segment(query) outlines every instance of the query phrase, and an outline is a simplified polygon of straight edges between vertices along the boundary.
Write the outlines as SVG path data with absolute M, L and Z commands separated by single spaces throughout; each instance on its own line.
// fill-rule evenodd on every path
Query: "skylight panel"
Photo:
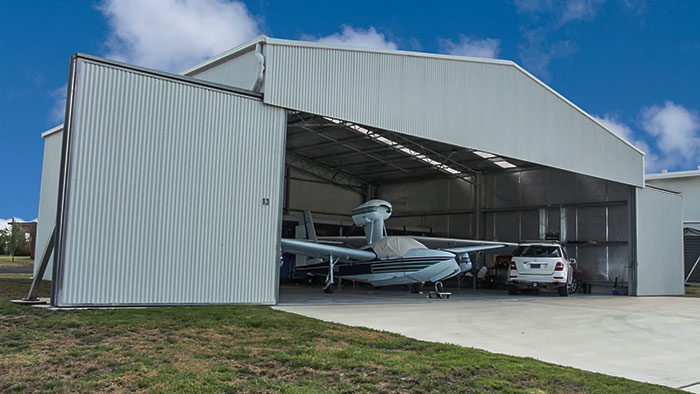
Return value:
M 483 158 L 488 159 L 496 157 L 497 156 L 486 152 L 478 151 L 473 151 L 473 153 Z
M 366 128 L 352 123 L 346 122 L 346 125 L 350 128 L 360 133 L 365 135 L 373 140 L 393 148 L 441 171 L 451 175 L 458 175 L 462 172 L 458 170 L 432 159 L 421 153 L 404 146 L 390 139 L 380 135 Z M 345 123 L 342 121 L 328 117 L 323 117 L 327 120 L 337 124 Z M 492 155 L 491 157 L 496 157 Z
M 504 160 L 500 160 L 502 161 L 496 161 L 493 163 L 505 169 L 511 168 L 515 168 L 516 166 Z

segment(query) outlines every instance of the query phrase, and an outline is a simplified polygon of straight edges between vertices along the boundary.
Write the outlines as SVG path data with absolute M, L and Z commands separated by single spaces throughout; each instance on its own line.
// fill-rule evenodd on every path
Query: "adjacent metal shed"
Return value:
M 685 274 L 684 276 L 686 282 L 691 283 L 700 283 L 700 166 L 697 170 L 673 172 L 665 172 L 646 175 L 646 183 L 653 186 L 679 192 L 683 197 L 683 207 L 682 216 L 684 235 L 683 239 L 684 245 Z
M 38 273 L 39 265 L 42 260 L 44 252 L 49 244 L 55 221 L 56 215 L 59 177 L 60 158 L 63 139 L 62 137 L 63 125 L 60 125 L 46 131 L 41 135 L 44 140 L 44 148 L 38 218 L 38 223 L 36 237 L 36 251 L 34 269 L 34 276 Z M 42 279 L 50 281 L 53 268 L 53 257 L 51 256 Z
M 349 209 L 369 196 L 392 199 L 396 209 L 389 227 L 422 233 L 514 241 L 557 234 L 574 256 L 589 262 L 591 279 L 607 284 L 619 277 L 632 294 L 678 294 L 675 228 L 662 234 L 645 220 L 680 204 L 680 198 L 659 196 L 644 188 L 643 153 L 598 124 L 593 118 L 512 62 L 395 51 L 376 51 L 260 37 L 177 76 L 82 55 L 73 57 L 58 195 L 56 257 L 52 303 L 56 306 L 103 305 L 246 303 L 272 304 L 278 301 L 279 240 L 284 220 L 292 220 L 300 209 L 313 209 L 320 222 L 340 229 L 349 223 Z M 664 237 L 655 253 L 668 255 L 668 269 L 651 270 L 646 239 Z M 40 220 L 39 232 L 51 231 L 52 222 Z M 661 278 L 658 283 L 647 281 L 654 275 Z

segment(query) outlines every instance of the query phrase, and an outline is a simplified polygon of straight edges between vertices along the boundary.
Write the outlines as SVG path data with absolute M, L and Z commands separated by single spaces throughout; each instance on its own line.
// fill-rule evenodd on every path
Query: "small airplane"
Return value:
M 364 227 L 365 237 L 317 237 L 310 212 L 306 211 L 300 214 L 299 224 L 296 229 L 296 239 L 284 238 L 281 241 L 282 252 L 296 254 L 296 270 L 313 275 L 326 276 L 324 291 L 332 294 L 335 278 L 367 283 L 374 286 L 411 285 L 412 292 L 419 292 L 421 287 L 427 282 L 436 283 L 436 292 L 441 299 L 442 281 L 472 270 L 472 265 L 469 253 L 501 248 L 517 245 L 512 243 L 445 238 L 410 236 L 387 236 L 384 221 L 390 217 L 392 212 L 392 205 L 385 200 L 371 199 L 352 210 L 352 218 L 355 225 Z

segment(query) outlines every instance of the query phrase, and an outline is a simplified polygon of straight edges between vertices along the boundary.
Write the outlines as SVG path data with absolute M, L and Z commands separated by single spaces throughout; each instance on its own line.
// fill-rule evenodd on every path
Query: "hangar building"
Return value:
M 350 210 L 370 197 L 391 201 L 395 212 L 386 224 L 390 232 L 507 241 L 552 238 L 561 240 L 591 283 L 610 284 L 616 280 L 633 295 L 682 294 L 683 290 L 681 195 L 644 185 L 643 153 L 596 122 L 592 117 L 511 61 L 341 47 L 261 36 L 176 76 L 77 53 L 71 60 L 65 126 L 46 132 L 37 247 L 41 253 L 56 229 L 51 273 L 53 306 L 213 304 L 245 303 L 272 304 L 279 302 L 279 238 L 302 210 L 311 210 L 323 232 L 340 232 L 351 228 Z

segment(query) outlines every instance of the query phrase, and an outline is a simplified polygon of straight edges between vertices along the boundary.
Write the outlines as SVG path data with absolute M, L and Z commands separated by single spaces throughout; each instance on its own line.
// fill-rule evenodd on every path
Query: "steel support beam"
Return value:
M 26 297 L 18 304 L 23 302 L 27 303 L 36 303 L 38 300 L 38 293 L 39 287 L 48 265 L 48 263 L 53 253 L 54 245 L 54 241 L 56 229 L 54 228 L 44 250 L 44 253 L 41 260 L 38 271 L 34 277 L 31 285 Z
M 299 155 L 289 152 L 286 154 L 286 161 L 287 165 L 298 170 L 308 174 L 322 179 L 333 185 L 347 189 L 364 196 L 369 185 L 367 181 L 345 172 L 339 169 L 319 164 Z
M 385 164 L 395 168 L 400 171 L 404 172 L 408 172 L 408 170 L 390 163 L 388 163 L 382 158 L 372 154 L 363 152 L 363 149 L 350 145 L 339 140 L 335 138 L 324 134 L 320 134 L 313 130 L 304 126 L 299 125 L 298 127 L 305 129 L 309 132 L 317 135 L 351 150 L 362 153 L 366 156 L 383 164 Z
M 549 205 L 548 204 L 524 206 L 497 208 L 480 208 L 480 213 L 509 212 L 516 212 L 534 210 L 545 208 L 567 207 L 571 208 L 576 207 L 599 207 L 622 206 L 627 205 L 627 200 L 620 200 L 618 201 L 597 202 L 589 203 L 573 203 Z M 471 214 L 475 213 L 475 209 L 462 209 L 458 210 L 428 211 L 400 212 L 395 212 L 392 214 L 392 218 L 427 216 L 456 215 L 463 214 Z

